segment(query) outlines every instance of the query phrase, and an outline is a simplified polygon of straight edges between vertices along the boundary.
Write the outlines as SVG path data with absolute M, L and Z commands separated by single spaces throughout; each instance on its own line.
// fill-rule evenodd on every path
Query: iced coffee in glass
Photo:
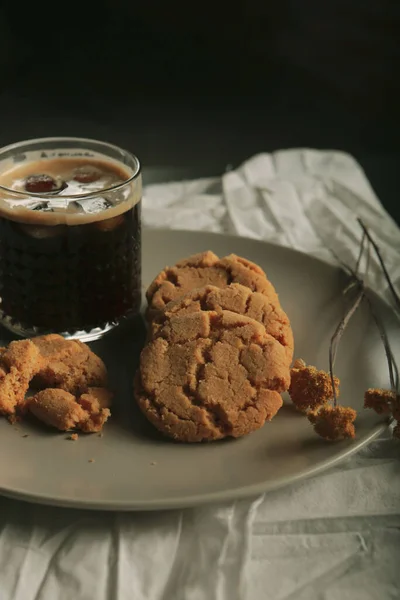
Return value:
M 87 340 L 97 339 L 121 321 L 138 313 L 141 302 L 141 178 L 139 161 L 135 156 L 115 146 L 98 141 L 75 138 L 45 138 L 13 144 L 0 150 L 0 321 L 5 327 L 22 336 L 28 336 L 51 332 Z

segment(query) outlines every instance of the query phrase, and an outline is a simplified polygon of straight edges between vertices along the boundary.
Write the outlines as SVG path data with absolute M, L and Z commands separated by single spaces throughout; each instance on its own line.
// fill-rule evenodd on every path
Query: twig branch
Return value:
M 364 277 L 362 280 L 364 287 L 368 284 L 369 271 L 371 256 L 371 244 L 369 239 L 367 238 L 366 256 L 366 260 L 365 273 Z
M 400 298 L 394 287 L 379 249 L 362 220 L 358 217 L 358 221 L 362 229 L 362 236 L 358 255 L 355 267 L 352 267 L 345 263 L 327 243 L 318 232 L 319 237 L 343 269 L 350 277 L 349 283 L 343 292 L 346 295 L 352 287 L 357 287 L 358 292 L 353 301 L 338 325 L 330 341 L 329 354 L 329 367 L 334 405 L 337 406 L 337 396 L 334 375 L 334 367 L 339 344 L 342 336 L 350 320 L 364 298 L 366 298 L 372 316 L 377 327 L 383 344 L 388 365 L 390 384 L 393 392 L 399 394 L 400 377 L 398 368 L 390 346 L 389 340 L 382 320 L 376 310 L 372 299 L 365 285 L 367 281 L 371 258 L 370 247 L 372 245 L 395 302 L 395 307 L 400 311 Z M 365 273 L 363 279 L 359 275 L 362 259 L 366 250 Z
M 337 405 L 337 397 L 333 371 L 339 344 L 342 336 L 350 320 L 364 298 L 364 288 L 362 284 L 352 305 L 348 309 L 338 325 L 331 339 L 329 350 L 329 367 L 332 386 L 333 398 L 335 408 Z
M 363 234 L 360 245 L 359 253 L 356 264 L 354 274 L 357 275 L 359 271 L 360 266 L 362 257 L 364 251 L 364 247 L 366 238 L 366 234 L 364 231 Z
M 359 217 L 358 221 L 362 229 L 364 234 L 368 239 L 372 246 L 375 252 L 378 259 L 387 282 L 398 310 L 400 310 L 400 298 L 393 284 L 381 254 L 379 248 L 376 243 L 371 236 L 367 228 L 363 222 Z
M 390 385 L 391 387 L 391 391 L 397 394 L 398 390 L 399 375 L 397 365 L 394 358 L 390 345 L 387 334 L 382 321 L 375 309 L 372 301 L 368 294 L 365 294 L 370 310 L 371 314 L 379 331 L 380 335 L 384 348 L 388 365 Z

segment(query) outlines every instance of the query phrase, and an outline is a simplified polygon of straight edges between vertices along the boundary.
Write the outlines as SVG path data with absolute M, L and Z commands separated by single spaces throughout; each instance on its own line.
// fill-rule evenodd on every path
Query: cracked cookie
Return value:
M 87 345 L 77 340 L 65 340 L 62 336 L 55 334 L 50 334 L 32 339 L 39 350 L 43 361 L 43 366 L 36 375 L 32 383 L 33 387 L 42 388 L 59 388 L 76 395 L 87 390 L 90 386 L 107 387 L 107 370 L 101 358 L 94 354 Z
M 223 289 L 209 285 L 191 291 L 180 298 L 167 304 L 164 312 L 157 315 L 150 325 L 150 336 L 154 337 L 165 321 L 172 314 L 192 313 L 204 310 L 211 310 L 215 311 L 226 310 L 251 318 L 263 324 L 267 333 L 276 339 L 285 348 L 289 363 L 292 359 L 294 347 L 293 335 L 289 319 L 278 303 L 261 293 L 252 291 L 251 289 L 240 284 L 231 284 Z
M 210 284 L 222 289 L 232 283 L 239 283 L 253 290 L 264 294 L 273 302 L 279 304 L 278 296 L 273 286 L 259 266 L 241 257 L 232 254 L 221 259 L 212 252 L 207 251 L 178 262 L 175 266 L 166 268 L 160 272 L 150 285 L 146 294 L 148 303 L 147 318 L 152 320 L 163 311 L 168 303 L 175 300 L 194 289 Z
M 224 310 L 218 311 L 201 311 L 168 315 L 154 337 L 141 352 L 140 368 L 135 384 L 137 402 L 149 421 L 162 432 L 178 441 L 187 442 L 211 441 L 227 437 L 240 437 L 262 427 L 265 422 L 273 417 L 282 405 L 281 392 L 287 390 L 290 382 L 289 365 L 284 347 L 266 331 L 263 325 L 253 319 Z

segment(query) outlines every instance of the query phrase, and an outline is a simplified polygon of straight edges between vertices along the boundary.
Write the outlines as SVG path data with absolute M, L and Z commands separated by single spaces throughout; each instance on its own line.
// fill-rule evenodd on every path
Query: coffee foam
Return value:
M 0 216 L 27 225 L 44 225 L 48 226 L 67 225 L 78 225 L 102 221 L 116 217 L 124 213 L 140 201 L 142 189 L 140 176 L 116 190 L 106 191 L 111 187 L 128 180 L 132 176 L 132 172 L 126 165 L 110 159 L 67 157 L 58 157 L 24 162 L 16 166 L 12 165 L 0 172 L 0 185 L 7 187 L 10 191 L 0 189 Z M 56 179 L 61 177 L 64 181 L 70 181 L 70 186 L 56 194 L 44 194 L 33 196 L 24 191 L 24 182 L 29 175 L 45 173 Z M 76 168 L 94 167 L 100 170 L 103 175 L 95 182 L 84 184 L 72 180 L 72 173 Z M 52 210 L 39 210 L 40 204 L 50 206 Z M 82 196 L 89 193 L 94 194 L 87 198 Z

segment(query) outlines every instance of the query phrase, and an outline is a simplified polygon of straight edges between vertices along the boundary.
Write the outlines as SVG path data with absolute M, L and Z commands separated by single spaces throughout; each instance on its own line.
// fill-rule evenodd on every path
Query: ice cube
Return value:
M 28 210 L 39 211 L 52 211 L 52 207 L 49 205 L 49 201 L 45 200 L 35 200 L 31 198 L 24 200 L 16 200 L 6 199 L 7 204 L 12 208 L 24 208 Z
M 125 186 L 125 187 L 118 189 L 114 191 L 108 192 L 104 194 L 104 198 L 113 206 L 117 205 L 125 201 L 129 198 L 131 191 L 129 186 Z M 121 181 L 116 182 L 112 184 L 114 185 L 117 183 L 124 183 Z
M 67 200 L 62 198 L 62 197 L 53 198 L 49 197 L 48 204 L 49 210 L 54 210 L 58 212 L 62 212 L 66 210 L 67 205 L 68 201 Z
M 95 214 L 109 209 L 112 205 L 107 199 L 100 197 L 90 198 L 85 199 L 83 198 L 79 200 L 74 201 L 74 204 L 77 204 L 85 214 Z
M 38 211 L 53 212 L 53 210 L 48 204 L 48 202 L 44 201 L 37 201 L 36 203 L 32 202 L 33 203 L 25 207 L 31 210 Z

